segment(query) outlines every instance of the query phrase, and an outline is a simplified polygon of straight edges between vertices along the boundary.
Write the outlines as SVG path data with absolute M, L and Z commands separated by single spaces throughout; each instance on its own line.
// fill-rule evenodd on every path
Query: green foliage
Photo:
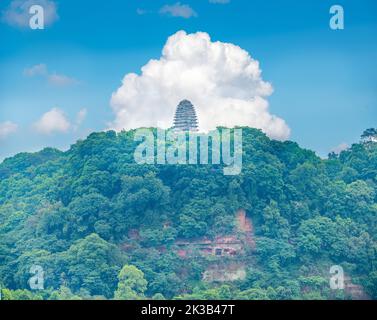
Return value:
M 80 296 L 73 294 L 69 288 L 63 286 L 59 288 L 61 289 L 52 292 L 49 298 L 49 300 L 82 300 L 82 298 Z
M 130 265 L 125 265 L 121 270 L 118 276 L 119 281 L 117 290 L 115 292 L 114 299 L 119 300 L 136 300 L 144 298 L 144 293 L 147 288 L 147 282 L 144 278 L 144 273 L 134 266 Z
M 96 234 L 91 234 L 85 238 L 77 241 L 66 251 L 59 256 L 62 265 L 61 269 L 63 272 L 62 277 L 69 287 L 76 291 L 82 288 L 88 290 L 93 295 L 104 295 L 107 297 L 111 297 L 115 289 L 115 282 L 122 263 L 122 259 L 120 255 L 119 250 L 115 245 L 109 243 L 102 239 Z M 69 261 L 69 264 L 64 266 L 64 261 Z
M 33 154 L 21 153 L 0 163 L 0 280 L 4 299 L 128 299 L 235 299 L 342 299 L 345 295 L 330 292 L 328 286 L 329 268 L 336 263 L 344 266 L 346 275 L 357 280 L 371 298 L 376 298 L 377 246 L 377 146 L 374 128 L 363 132 L 362 140 L 339 154 L 332 153 L 328 159 L 320 159 L 314 152 L 300 148 L 296 143 L 271 140 L 258 129 L 243 128 L 243 168 L 239 176 L 224 176 L 221 165 L 139 165 L 134 162 L 133 154 L 137 144 L 133 139 L 134 131 L 93 133 L 64 152 L 49 148 Z M 235 212 L 240 208 L 245 209 L 252 223 L 254 247 L 248 243 L 242 256 L 220 258 L 201 255 L 197 249 L 183 257 L 178 255 L 178 243 L 184 241 L 191 243 L 205 239 L 215 239 L 220 236 L 242 236 L 235 222 Z M 211 266 L 230 265 L 237 263 L 246 267 L 246 279 L 225 283 L 207 283 L 202 280 L 203 273 Z M 30 269 L 31 265 L 41 265 L 44 271 L 46 291 L 29 291 Z
M 2 294 L 2 300 L 43 300 L 43 296 L 39 294 L 26 290 L 15 290 L 3 289 L 1 290 Z

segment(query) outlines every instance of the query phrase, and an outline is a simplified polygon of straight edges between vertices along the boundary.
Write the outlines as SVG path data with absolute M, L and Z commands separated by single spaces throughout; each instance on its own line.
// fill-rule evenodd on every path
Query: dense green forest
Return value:
M 0 168 L 0 280 L 2 299 L 353 299 L 359 294 L 373 299 L 377 297 L 377 143 L 369 138 L 376 130 L 365 131 L 361 141 L 339 154 L 332 153 L 326 160 L 290 141 L 282 142 L 271 140 L 258 129 L 243 128 L 243 167 L 240 175 L 225 176 L 220 165 L 139 165 L 134 162 L 134 131 L 94 133 L 73 145 L 65 152 L 50 148 L 34 153 L 22 153 L 3 161 Z M 329 285 L 329 270 L 335 264 L 344 269 L 348 287 L 342 290 L 332 290 Z M 231 254 L 201 250 L 201 242 L 215 249 L 220 237 L 229 237 L 235 241 Z M 44 290 L 30 290 L 30 269 L 35 264 L 44 269 Z M 242 231 L 235 217 L 241 208 L 250 226 Z M 225 278 L 233 273 L 234 278 Z

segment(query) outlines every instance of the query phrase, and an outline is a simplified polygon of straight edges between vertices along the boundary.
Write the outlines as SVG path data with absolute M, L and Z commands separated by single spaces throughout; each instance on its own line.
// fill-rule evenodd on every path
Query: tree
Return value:
M 152 300 L 163 301 L 161 300 L 166 300 L 164 296 L 160 293 L 155 293 L 157 294 L 153 295 Z
M 363 142 L 377 142 L 377 129 L 375 128 L 368 128 L 370 129 L 366 129 L 361 136 L 361 138 Z
M 364 284 L 366 288 L 372 299 L 377 299 L 377 271 L 374 271 L 369 274 L 367 279 Z
M 147 288 L 147 282 L 144 278 L 144 273 L 140 270 L 134 266 L 130 265 L 125 265 L 120 272 L 118 276 L 118 287 L 114 295 L 114 299 L 119 300 L 138 300 L 144 298 L 144 293 Z
M 67 284 L 72 290 L 77 291 L 82 288 L 87 289 L 91 295 L 103 295 L 107 297 L 112 297 L 116 284 L 116 277 L 122 264 L 123 260 L 118 248 L 114 245 L 109 243 L 101 238 L 96 234 L 91 234 L 85 238 L 81 239 L 76 242 L 66 251 L 60 254 L 59 259 L 60 273 L 66 273 Z
M 52 292 L 49 298 L 49 300 L 82 300 L 82 298 L 80 296 L 73 294 L 69 288 L 64 286 L 61 286 L 60 289 Z
M 279 209 L 275 201 L 271 201 L 269 205 L 263 211 L 263 216 L 264 224 L 262 228 L 265 235 L 274 238 L 278 238 L 287 239 L 290 233 L 289 228 L 289 223 L 285 218 L 281 216 Z
M 43 296 L 40 294 L 36 293 L 26 290 L 16 290 L 2 289 L 1 292 L 1 299 L 4 300 L 43 300 Z
M 237 299 L 244 300 L 269 300 L 266 290 L 264 290 L 260 288 L 252 288 L 244 291 L 242 291 L 237 295 Z

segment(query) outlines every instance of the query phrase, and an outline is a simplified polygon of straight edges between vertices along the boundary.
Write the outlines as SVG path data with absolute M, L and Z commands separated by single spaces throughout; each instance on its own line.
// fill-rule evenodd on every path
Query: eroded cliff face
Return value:
M 356 284 L 352 283 L 352 280 L 350 276 L 346 276 L 344 280 L 344 288 L 346 295 L 352 299 L 353 300 L 369 300 L 370 298 L 366 292 L 365 293 L 364 287 L 358 284 Z
M 246 215 L 246 211 L 243 209 L 239 209 L 236 213 L 236 223 L 239 230 L 240 231 L 251 235 L 251 234 L 253 231 L 253 227 L 251 221 Z
M 246 268 L 245 255 L 246 251 L 255 250 L 255 241 L 253 231 L 253 227 L 251 219 L 247 217 L 247 213 L 244 209 L 240 209 L 234 214 L 235 228 L 233 234 L 218 235 L 212 239 L 204 238 L 180 241 L 176 241 L 175 245 L 178 247 L 177 252 L 181 258 L 192 258 L 196 256 L 208 257 L 214 259 L 208 265 L 207 269 L 203 272 L 202 277 L 203 281 L 212 282 L 226 282 L 240 280 L 246 278 Z
M 245 250 L 249 249 L 254 250 L 255 248 L 255 243 L 253 231 L 253 227 L 251 219 L 247 217 L 246 211 L 243 209 L 239 209 L 235 215 L 235 223 L 237 231 L 232 235 L 224 236 L 216 238 L 212 245 L 212 254 L 216 256 L 217 260 L 212 263 L 203 274 L 202 279 L 207 282 L 229 282 L 233 281 L 244 280 L 246 276 L 246 267 L 247 263 L 244 259 Z
M 181 241 L 177 240 L 175 244 L 178 246 L 178 254 L 182 257 L 191 256 L 198 253 L 204 255 L 211 255 L 219 257 L 227 256 L 234 257 L 243 255 L 246 249 L 255 249 L 255 242 L 253 234 L 253 228 L 251 220 L 246 215 L 246 211 L 243 209 L 239 209 L 235 214 L 235 228 L 234 233 L 225 235 L 218 235 L 212 239 L 204 238 Z

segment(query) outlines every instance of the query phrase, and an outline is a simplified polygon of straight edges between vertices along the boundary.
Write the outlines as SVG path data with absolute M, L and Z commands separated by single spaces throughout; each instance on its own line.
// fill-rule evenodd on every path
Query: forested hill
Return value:
M 329 286 L 329 270 L 334 264 L 343 267 L 348 282 L 359 290 L 359 294 L 377 299 L 377 143 L 371 141 L 358 143 L 337 155 L 332 153 L 327 160 L 317 157 L 314 152 L 300 148 L 296 143 L 272 141 L 259 130 L 243 127 L 243 167 L 240 175 L 225 176 L 219 165 L 139 165 L 134 162 L 134 131 L 92 133 L 85 141 L 78 141 L 66 153 L 49 148 L 33 154 L 23 153 L 5 160 L 0 166 L 0 279 L 3 299 L 88 299 L 95 298 L 120 299 L 167 298 L 224 299 L 306 299 L 354 298 L 358 293 L 345 290 L 331 290 Z M 30 268 L 36 265 L 44 268 L 44 290 L 31 290 L 28 282 L 31 277 Z M 235 217 L 240 208 L 246 212 L 246 228 L 241 231 Z M 212 253 L 211 248 L 223 248 L 224 252 L 216 250 Z

